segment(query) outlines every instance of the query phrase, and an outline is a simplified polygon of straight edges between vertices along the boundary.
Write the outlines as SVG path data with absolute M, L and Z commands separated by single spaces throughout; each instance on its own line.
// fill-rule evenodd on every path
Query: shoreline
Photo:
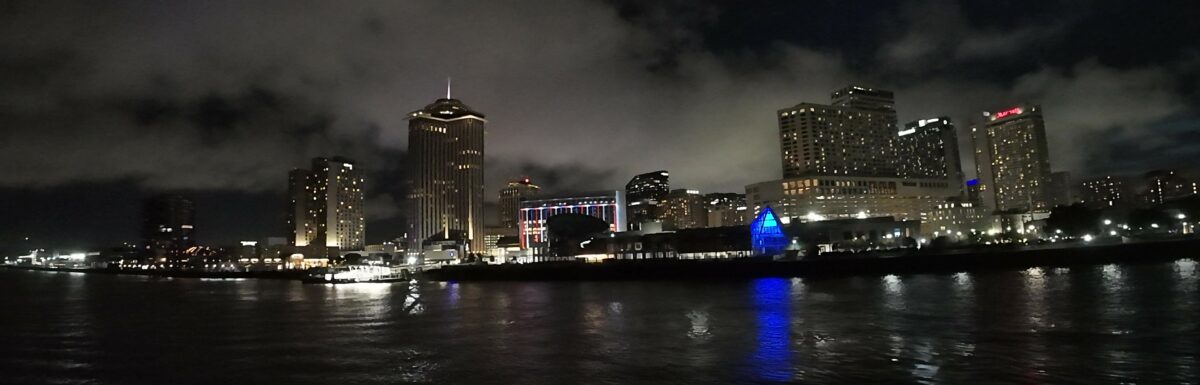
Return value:
M 116 275 L 130 275 L 169 278 L 193 278 L 216 279 L 263 279 L 286 280 L 302 280 L 307 274 L 303 271 L 256 271 L 244 272 L 210 271 L 180 270 L 137 270 L 90 268 L 80 269 L 58 268 L 38 266 L 6 265 L 0 265 L 0 268 L 12 270 L 56 272 Z
M 693 260 L 666 259 L 648 260 L 608 260 L 601 263 L 549 262 L 519 265 L 468 265 L 446 266 L 423 273 L 425 278 L 434 281 L 593 281 L 616 280 L 721 280 L 778 277 L 818 278 L 863 275 L 926 274 L 968 272 L 994 270 L 1018 270 L 1036 267 L 1070 267 L 1124 264 L 1161 263 L 1200 256 L 1200 238 L 1183 239 L 1020 250 L 947 250 L 943 252 L 926 254 L 920 253 L 886 257 L 850 257 L 789 261 L 773 261 L 760 258 Z

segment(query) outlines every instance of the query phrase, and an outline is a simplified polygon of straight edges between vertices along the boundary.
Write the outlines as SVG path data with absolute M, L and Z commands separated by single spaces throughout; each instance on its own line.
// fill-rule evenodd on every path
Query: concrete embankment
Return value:
M 817 260 L 777 261 L 755 258 L 720 260 L 609 260 L 602 263 L 554 262 L 514 265 L 469 265 L 449 266 L 422 273 L 426 279 L 441 281 L 521 280 L 536 281 L 571 280 L 702 280 L 739 279 L 763 277 L 825 277 L 829 276 L 943 273 L 1005 269 L 1024 269 L 1032 267 L 1065 267 L 1112 264 L 1161 263 L 1186 258 L 1200 258 L 1200 239 L 1179 240 L 1020 250 L 979 249 L 968 252 L 916 253 L 904 256 L 860 258 L 849 256 Z

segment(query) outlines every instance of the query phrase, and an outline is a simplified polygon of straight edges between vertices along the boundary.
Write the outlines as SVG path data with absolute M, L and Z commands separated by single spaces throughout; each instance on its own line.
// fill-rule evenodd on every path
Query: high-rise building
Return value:
M 923 119 L 907 123 L 897 136 L 898 170 L 901 177 L 922 179 L 948 179 L 959 184 L 963 179 L 962 170 L 955 127 L 947 116 L 938 118 Z
M 704 196 L 704 202 L 707 213 L 707 227 L 721 227 L 746 225 L 749 221 L 747 210 L 746 197 L 744 194 L 732 193 L 711 193 Z
M 1082 181 L 1079 185 L 1080 201 L 1086 205 L 1098 208 L 1105 208 L 1117 206 L 1122 206 L 1133 202 L 1134 193 L 1132 183 L 1125 177 L 1108 175 Z
M 970 132 L 975 149 L 976 167 L 982 204 L 991 209 L 1001 211 L 1044 212 L 1050 210 L 1051 171 L 1045 130 L 1041 108 L 1033 105 L 1023 105 L 999 111 L 982 113 L 984 122 L 972 126 Z
M 336 247 L 342 250 L 362 250 L 365 245 L 364 177 L 361 169 L 356 169 L 354 161 L 341 157 L 325 158 L 319 157 L 312 160 L 312 168 L 308 170 L 297 169 L 289 172 L 289 208 L 288 213 L 289 242 L 296 246 Z
M 194 236 L 195 212 L 194 203 L 189 199 L 180 195 L 159 195 L 146 200 L 143 205 L 143 222 L 142 231 L 144 248 L 155 255 L 175 255 L 196 244 Z
M 664 229 L 669 230 L 700 228 L 707 227 L 707 215 L 704 198 L 697 190 L 677 189 L 669 192 L 666 198 L 662 202 L 664 225 Z
M 1047 190 L 1047 201 L 1050 208 L 1074 204 L 1077 200 L 1075 193 L 1075 185 L 1069 172 L 1065 171 L 1059 171 L 1057 172 L 1052 172 L 1050 176 L 1050 183 Z
M 411 250 L 420 251 L 424 240 L 438 234 L 446 238 L 453 230 L 462 231 L 470 253 L 484 252 L 483 210 L 484 192 L 484 152 L 485 116 L 456 99 L 450 98 L 449 91 L 446 97 L 409 114 L 409 141 L 408 145 L 410 165 L 407 198 L 409 215 L 407 235 Z
M 852 86 L 833 92 L 833 105 L 803 103 L 778 111 L 783 171 L 784 178 L 820 175 L 873 176 L 892 177 L 897 176 L 896 157 L 896 117 L 892 92 L 856 86 Z
M 563 214 L 581 214 L 596 217 L 608 223 L 611 231 L 616 232 L 626 231 L 625 197 L 623 191 L 605 191 L 600 192 L 558 197 L 545 197 L 521 201 L 520 218 L 518 233 L 521 239 L 521 248 L 526 249 L 543 249 L 547 241 L 547 220 L 556 215 Z
M 520 208 L 520 202 L 537 196 L 540 188 L 534 184 L 533 184 L 528 177 L 509 181 L 506 187 L 501 190 L 499 197 L 499 215 L 501 227 L 505 228 L 514 229 L 518 228 L 518 216 Z
M 669 185 L 669 173 L 664 170 L 660 170 L 637 175 L 628 182 L 625 188 L 625 193 L 628 204 L 627 210 L 630 230 L 642 230 L 642 223 L 662 220 L 663 211 L 660 205 L 667 196 L 670 190 Z
M 311 209 L 315 204 L 316 196 L 313 191 L 313 175 L 311 171 L 304 169 L 295 169 L 289 172 L 288 190 L 289 198 L 289 208 L 287 214 L 288 244 L 295 246 L 306 246 L 312 243 L 316 237 L 316 222 L 313 217 L 314 215 Z
M 1179 172 L 1175 170 L 1156 170 L 1145 173 L 1143 178 L 1145 186 L 1141 194 L 1143 203 L 1152 204 L 1158 204 L 1196 194 L 1196 190 L 1195 183 L 1188 180 L 1181 176 Z

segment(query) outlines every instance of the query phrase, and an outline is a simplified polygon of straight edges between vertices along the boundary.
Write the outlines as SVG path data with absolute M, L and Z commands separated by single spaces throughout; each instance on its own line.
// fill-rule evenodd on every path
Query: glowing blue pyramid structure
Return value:
M 788 243 L 787 237 L 784 233 L 779 219 L 770 207 L 765 207 L 750 225 L 751 239 L 751 243 L 752 249 L 755 255 L 765 255 L 774 256 L 782 253 Z

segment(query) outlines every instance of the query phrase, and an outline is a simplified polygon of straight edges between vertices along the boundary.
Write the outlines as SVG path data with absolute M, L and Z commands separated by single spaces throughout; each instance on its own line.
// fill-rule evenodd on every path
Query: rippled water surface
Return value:
M 460 384 L 674 383 L 689 384 L 760 383 L 1017 383 L 1200 383 L 1200 272 L 1192 259 L 1167 264 L 935 275 L 703 282 L 430 283 L 323 286 L 268 280 L 204 280 L 14 271 L 0 271 L 0 383 L 27 384 L 54 383 L 146 384 L 197 383 L 365 384 L 414 382 Z

